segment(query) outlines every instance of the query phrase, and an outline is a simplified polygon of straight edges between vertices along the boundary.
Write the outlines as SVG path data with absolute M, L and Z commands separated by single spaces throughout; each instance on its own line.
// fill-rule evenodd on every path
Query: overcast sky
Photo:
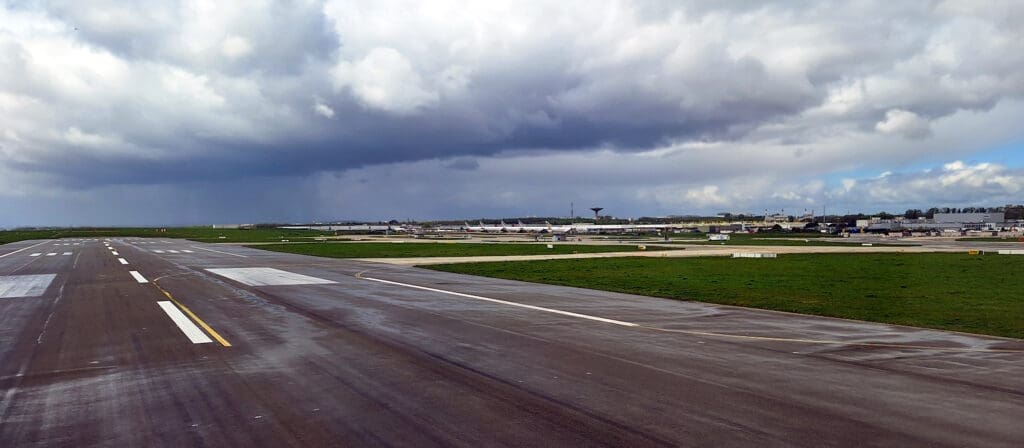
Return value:
M 1024 1 L 820 1 L 696 1 L 356 1 L 0 1 L 0 226 L 186 224 L 353 219 L 421 219 L 567 215 L 596 205 L 617 216 L 820 210 L 836 212 L 1024 203 Z

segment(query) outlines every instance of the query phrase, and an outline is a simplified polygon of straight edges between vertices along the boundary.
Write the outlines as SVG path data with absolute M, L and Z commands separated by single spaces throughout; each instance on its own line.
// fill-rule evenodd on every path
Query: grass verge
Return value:
M 958 254 L 782 254 L 778 259 L 676 258 L 665 259 L 637 257 L 432 265 L 424 268 L 458 273 L 731 305 L 1018 338 L 1024 338 L 1024 257 L 1004 256 L 970 256 Z
M 625 245 L 582 245 L 554 244 L 552 249 L 548 249 L 546 244 L 524 243 L 385 243 L 303 243 L 301 244 L 276 244 L 249 246 L 258 249 L 306 255 L 336 258 L 372 258 L 439 257 L 501 256 L 522 255 L 536 255 L 638 251 L 637 246 Z M 647 246 L 647 250 L 674 249 L 662 247 Z
M 817 233 L 759 233 L 753 234 L 739 233 L 730 235 L 730 241 L 709 241 L 706 236 L 697 237 L 688 235 L 682 238 L 676 238 L 667 244 L 721 245 L 732 246 L 842 246 L 850 247 L 861 246 L 861 242 L 835 241 L 827 241 L 822 238 L 836 238 L 836 236 Z M 915 244 L 887 243 L 873 243 L 874 246 L 918 246 Z
M 959 238 L 955 241 L 962 242 L 986 242 L 1009 243 L 1024 243 L 1024 238 L 1016 237 L 1005 237 L 970 237 L 966 238 Z
M 735 238 L 727 241 L 690 240 L 675 240 L 664 244 L 714 245 L 737 246 L 808 246 L 859 247 L 863 245 L 861 243 L 826 241 L 811 239 L 806 240 L 800 239 L 781 239 L 777 238 L 765 239 Z M 875 247 L 901 247 L 919 246 L 916 244 L 871 243 Z

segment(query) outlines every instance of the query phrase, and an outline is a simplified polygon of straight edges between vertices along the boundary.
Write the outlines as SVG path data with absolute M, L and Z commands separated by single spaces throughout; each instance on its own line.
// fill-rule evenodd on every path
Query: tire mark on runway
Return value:
M 362 275 L 373 270 L 365 270 L 354 274 L 355 278 L 409 288 L 433 292 L 529 309 L 629 327 L 636 327 L 652 331 L 707 337 L 737 339 L 766 342 L 777 342 L 807 344 L 902 349 L 915 350 L 931 350 L 961 352 L 994 353 L 1024 353 L 1024 349 L 979 348 L 975 347 L 943 347 L 907 344 L 872 342 L 864 342 L 818 339 L 757 336 L 708 331 L 672 329 L 649 326 L 549 308 L 542 307 L 458 292 L 368 277 Z
M 567 427 L 578 428 L 581 424 L 592 430 L 602 431 L 604 440 L 620 439 L 618 443 L 611 442 L 609 446 L 638 446 L 637 442 L 657 446 L 674 446 L 673 443 L 622 424 L 601 415 L 546 394 L 523 387 L 506 379 L 486 373 L 476 368 L 450 359 L 397 338 L 378 333 L 373 333 L 326 315 L 322 312 L 306 309 L 288 299 L 266 291 L 258 290 L 252 292 L 281 307 L 319 323 L 335 331 L 342 331 L 370 344 L 382 346 L 394 352 L 415 360 L 415 365 L 433 372 L 441 377 L 473 390 L 526 412 L 547 414 L 548 419 L 577 420 Z M 531 402 L 515 401 L 510 395 L 524 395 Z M 630 438 L 622 438 L 622 433 L 632 434 Z M 410 309 L 392 304 L 387 304 L 396 308 Z M 501 391 L 504 387 L 511 390 Z M 464 321 L 446 316 L 457 321 Z M 423 310 L 413 309 L 419 313 Z
M 64 294 L 64 288 L 71 275 L 65 275 L 62 282 L 57 295 L 49 306 L 49 312 L 40 332 L 35 340 L 35 344 L 29 349 L 31 354 L 25 358 L 19 366 L 17 373 L 11 379 L 12 383 L 5 391 L 3 396 L 0 400 L 0 422 L 7 421 L 14 401 L 14 397 L 25 378 L 25 375 L 38 353 L 36 349 L 41 343 L 49 322 L 54 313 L 56 312 L 58 304 L 62 301 Z M 16 349 L 11 351 L 12 354 L 18 353 Z
M 889 367 L 867 361 L 861 361 L 846 359 L 842 359 L 834 356 L 828 356 L 832 353 L 820 353 L 822 354 L 807 355 L 821 359 L 836 363 L 888 373 L 920 378 L 954 384 L 965 387 L 978 388 L 988 391 L 1007 394 L 1024 397 L 1024 391 L 997 386 L 982 384 L 956 378 L 945 376 L 939 376 L 912 370 L 901 369 L 894 367 Z
M 670 442 L 628 427 L 602 416 L 516 384 L 481 372 L 453 361 L 446 361 L 442 355 L 429 352 L 399 339 L 376 333 L 369 332 L 364 329 L 336 319 L 318 310 L 307 309 L 287 298 L 262 290 L 241 288 L 202 271 L 165 260 L 181 268 L 183 272 L 161 276 L 158 280 L 173 277 L 185 277 L 191 274 L 222 286 L 255 305 L 272 307 L 288 314 L 290 318 L 298 317 L 308 319 L 323 329 L 349 335 L 346 339 L 381 347 L 400 356 L 410 358 L 415 366 L 425 369 L 464 387 L 468 387 L 484 395 L 531 414 L 545 414 L 549 419 L 572 420 L 571 428 L 588 428 L 591 432 L 584 431 L 578 435 L 584 438 L 596 432 L 601 433 L 605 440 L 620 440 L 619 445 L 636 446 L 640 445 L 671 446 Z M 399 415 L 405 415 L 385 401 L 335 373 L 326 372 L 357 394 L 381 405 L 386 409 Z M 422 430 L 432 438 L 437 438 L 436 431 L 430 431 L 429 426 Z
M 42 257 L 31 257 L 28 261 L 22 264 L 14 269 L 10 271 L 9 271 L 7 275 L 15 275 L 24 268 L 40 259 L 44 258 Z
M 745 335 L 704 331 L 660 328 L 659 327 L 641 326 L 641 328 L 654 331 L 709 337 L 740 339 L 756 341 L 796 343 L 807 344 L 884 348 L 919 350 L 988 353 L 1024 353 L 1024 349 L 1009 349 L 962 347 L 948 347 L 904 344 L 847 341 L 833 340 L 774 337 Z
M 58 294 L 48 315 L 43 324 L 39 334 L 36 339 L 36 344 L 38 345 L 42 344 L 44 337 L 50 322 L 57 309 L 57 306 L 62 300 L 64 296 L 64 289 L 67 281 L 66 279 L 61 285 L 59 289 Z

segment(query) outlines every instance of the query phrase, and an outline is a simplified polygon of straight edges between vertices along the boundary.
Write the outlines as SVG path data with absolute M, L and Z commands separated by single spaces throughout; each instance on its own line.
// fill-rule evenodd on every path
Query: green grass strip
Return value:
M 713 257 L 691 258 L 612 258 L 432 265 L 425 268 L 450 272 L 670 298 L 749 307 L 1018 338 L 1024 337 L 1024 256 L 971 256 L 960 254 L 799 254 L 780 256 L 776 259 L 737 259 Z

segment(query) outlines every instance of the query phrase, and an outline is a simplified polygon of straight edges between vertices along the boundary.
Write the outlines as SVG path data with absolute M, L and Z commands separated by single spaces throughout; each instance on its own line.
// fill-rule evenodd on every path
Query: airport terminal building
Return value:
M 858 222 L 858 226 L 869 232 L 910 231 L 991 231 L 1007 230 L 1019 228 L 1022 224 L 1015 222 L 1006 222 L 1005 213 L 999 212 L 991 213 L 936 213 L 932 219 L 923 218 L 914 220 L 899 218 L 891 220 L 881 220 L 875 219 L 864 222 Z

